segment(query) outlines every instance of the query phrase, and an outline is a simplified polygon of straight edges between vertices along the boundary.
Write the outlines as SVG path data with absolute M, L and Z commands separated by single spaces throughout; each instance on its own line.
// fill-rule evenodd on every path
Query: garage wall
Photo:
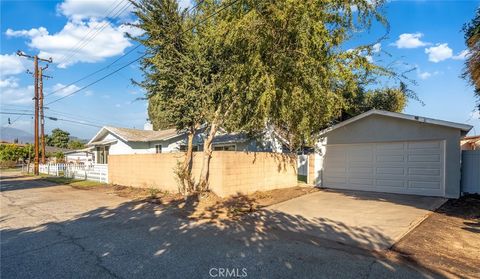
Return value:
M 406 120 L 379 115 L 371 115 L 334 130 L 326 134 L 326 140 L 327 144 L 373 143 L 374 142 L 432 140 L 446 140 L 445 154 L 446 158 L 445 165 L 446 170 L 445 177 L 445 191 L 447 197 L 458 198 L 460 194 L 460 168 L 461 154 L 459 142 L 460 142 L 460 130 L 454 128 Z M 316 174 L 321 178 L 321 170 Z

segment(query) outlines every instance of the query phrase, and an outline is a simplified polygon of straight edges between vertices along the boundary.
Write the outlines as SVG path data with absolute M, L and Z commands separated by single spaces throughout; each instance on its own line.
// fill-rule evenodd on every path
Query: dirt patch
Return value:
M 318 189 L 310 186 L 300 187 L 300 186 L 253 193 L 249 195 L 238 194 L 234 196 L 223 198 L 217 196 L 210 192 L 192 195 L 186 197 L 177 193 L 163 192 L 156 189 L 138 188 L 115 185 L 106 185 L 95 187 L 73 187 L 83 190 L 97 191 L 115 195 L 135 200 L 142 200 L 146 202 L 158 204 L 170 207 L 170 209 L 179 209 L 174 213 L 180 217 L 199 220 L 210 220 L 226 218 L 234 218 L 244 214 L 254 212 L 261 208 L 265 207 L 307 194 L 318 191 Z
M 392 248 L 392 251 L 399 253 L 405 258 L 435 270 L 441 271 L 448 277 L 473 278 L 478 277 L 480 273 L 480 195 L 472 195 L 463 197 L 457 200 L 449 200 L 440 208 L 424 221 L 416 228 L 408 234 Z

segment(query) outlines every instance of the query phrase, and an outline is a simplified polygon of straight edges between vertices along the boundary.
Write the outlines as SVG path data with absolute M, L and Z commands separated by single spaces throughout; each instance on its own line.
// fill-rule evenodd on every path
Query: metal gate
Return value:
M 480 150 L 462 150 L 462 162 L 461 185 L 461 193 L 480 193 Z

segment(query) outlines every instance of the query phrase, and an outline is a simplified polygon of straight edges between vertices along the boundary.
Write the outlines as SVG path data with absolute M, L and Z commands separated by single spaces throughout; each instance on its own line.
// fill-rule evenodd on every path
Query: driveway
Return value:
M 374 250 L 388 249 L 396 242 L 427 217 L 434 210 L 441 206 L 447 199 L 440 198 L 356 191 L 342 191 L 324 190 L 319 192 L 306 195 L 269 207 L 269 210 L 293 216 L 301 216 L 313 224 L 317 224 L 320 230 L 310 230 L 306 233 L 319 237 L 346 244 Z
M 219 275 L 221 268 L 236 272 L 237 277 L 260 278 L 421 278 L 443 277 L 438 273 L 389 254 L 356 248 L 315 236 L 312 231 L 323 229 L 328 230 L 329 224 L 318 225 L 298 216 L 266 210 L 240 220 L 200 223 L 184 218 L 176 211 L 159 205 L 138 201 L 133 201 L 99 192 L 82 190 L 6 173 L 1 178 L 0 214 L 1 244 L 1 274 L 3 278 L 215 278 L 224 277 Z M 270 224 L 283 224 L 281 230 Z M 329 230 L 337 229 L 332 226 Z

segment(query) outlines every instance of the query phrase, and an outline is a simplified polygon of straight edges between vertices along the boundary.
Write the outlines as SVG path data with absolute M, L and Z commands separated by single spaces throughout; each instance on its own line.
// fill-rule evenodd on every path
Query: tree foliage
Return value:
M 467 45 L 469 53 L 465 63 L 465 70 L 462 76 L 469 81 L 473 85 L 475 89 L 475 93 L 478 99 L 477 107 L 480 109 L 480 8 L 477 8 L 475 16 L 469 23 L 465 24 L 463 28 L 465 40 L 465 44 Z
M 270 125 L 289 142 L 291 150 L 316 141 L 321 130 L 342 116 L 342 112 L 349 110 L 358 105 L 360 110 L 372 107 L 398 111 L 406 104 L 399 94 L 407 91 L 388 88 L 363 92 L 363 88 L 371 88 L 377 79 L 396 77 L 395 73 L 372 62 L 368 57 L 373 51 L 373 44 L 363 45 L 347 51 L 345 45 L 360 30 L 369 30 L 373 21 L 387 24 L 380 11 L 383 1 L 359 0 L 308 0 L 302 1 L 280 0 L 209 0 L 195 1 L 196 10 L 192 12 L 179 9 L 175 0 L 141 0 L 134 3 L 139 21 L 135 26 L 146 32 L 137 40 L 146 47 L 146 55 L 141 63 L 144 80 L 138 84 L 145 88 L 149 102 L 149 116 L 156 127 L 173 126 L 180 130 L 195 127 L 199 124 L 208 124 L 203 148 L 204 156 L 199 188 L 204 189 L 207 182 L 212 142 L 220 126 L 230 131 L 256 132 Z M 351 100 L 361 100 L 359 105 Z
M 349 99 L 347 99 L 341 115 L 337 121 L 343 121 L 372 109 L 385 110 L 395 112 L 401 112 L 406 107 L 408 92 L 405 92 L 405 87 L 402 86 L 397 88 L 381 88 L 367 91 L 361 88 L 356 94 Z
M 73 139 L 71 140 L 69 140 L 68 144 L 68 148 L 71 149 L 81 149 L 85 148 L 85 144 L 79 140 Z
M 214 39 L 208 38 L 211 51 L 221 70 L 216 76 L 219 81 L 217 85 L 219 96 L 226 102 L 216 101 L 210 115 L 223 105 L 227 105 L 225 112 L 231 106 L 232 110 L 224 122 L 225 127 L 230 130 L 244 130 L 248 131 L 263 129 L 267 123 L 271 125 L 289 141 L 292 151 L 305 143 L 313 143 L 317 138 L 318 132 L 334 120 L 338 118 L 348 101 L 343 98 L 345 91 L 354 96 L 361 86 L 366 86 L 371 83 L 378 77 L 388 77 L 394 74 L 390 71 L 371 62 L 366 56 L 372 52 L 372 45 L 359 46 L 351 51 L 345 51 L 345 44 L 358 29 L 368 29 L 374 20 L 384 23 L 384 19 L 378 10 L 381 1 L 358 0 L 354 1 L 323 1 L 319 0 L 299 1 L 273 0 L 266 1 L 254 0 L 246 0 L 219 15 L 211 27 Z M 209 5 L 220 7 L 217 0 L 201 6 L 208 15 L 213 9 Z M 354 13 L 352 6 L 358 7 Z
M 6 144 L 1 144 L 0 147 L 0 161 L 13 161 L 15 162 L 19 160 L 25 161 L 33 156 L 33 145 L 27 144 L 28 145 Z
M 48 146 L 52 146 L 62 148 L 68 148 L 68 145 L 70 140 L 69 136 L 71 135 L 66 131 L 62 130 L 58 128 L 56 128 L 52 130 L 51 135 L 47 135 L 46 138 L 46 143 Z

